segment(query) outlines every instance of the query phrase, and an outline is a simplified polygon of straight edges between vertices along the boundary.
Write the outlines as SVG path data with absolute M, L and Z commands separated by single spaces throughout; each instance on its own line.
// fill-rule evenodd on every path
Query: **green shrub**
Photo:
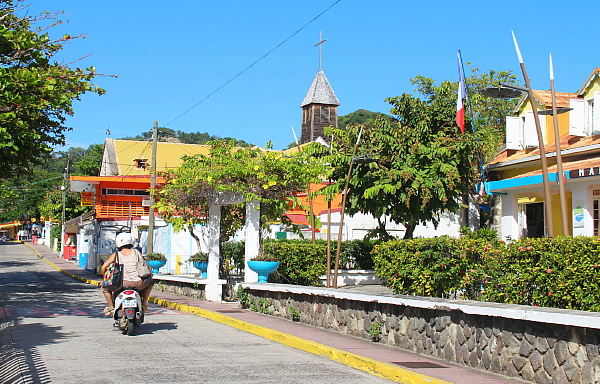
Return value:
M 273 255 L 280 263 L 279 267 L 277 271 L 278 276 L 277 280 L 283 283 L 290 284 L 312 286 L 317 286 L 322 285 L 318 277 L 326 273 L 326 244 L 319 242 L 315 245 L 310 242 L 300 240 L 296 241 L 290 240 L 281 240 L 277 241 L 265 241 L 263 245 L 263 252 Z
M 239 242 L 225 242 L 221 244 L 221 248 L 222 256 L 224 260 L 228 265 L 229 269 L 238 269 L 241 273 L 245 268 L 245 241 Z
M 50 230 L 50 238 L 51 244 L 54 244 L 54 240 L 55 238 L 59 239 L 58 243 L 57 241 L 58 246 L 58 250 L 59 252 L 62 244 L 60 240 L 61 234 L 62 228 L 60 225 L 53 225 Z
M 460 239 L 441 238 L 392 241 L 376 245 L 374 252 L 375 269 L 382 282 L 396 293 L 440 297 L 455 295 L 467 299 L 591 311 L 600 311 L 600 240 L 596 238 L 578 237 L 558 237 L 550 239 L 523 239 L 504 243 L 488 236 L 467 235 Z
M 369 269 L 373 269 L 373 261 L 371 253 L 376 241 L 372 240 L 353 240 L 351 241 L 343 241 L 341 247 L 341 259 L 346 263 L 353 265 L 353 269 L 360 269 L 364 270 Z M 333 257 L 335 257 L 335 245 L 333 248 Z

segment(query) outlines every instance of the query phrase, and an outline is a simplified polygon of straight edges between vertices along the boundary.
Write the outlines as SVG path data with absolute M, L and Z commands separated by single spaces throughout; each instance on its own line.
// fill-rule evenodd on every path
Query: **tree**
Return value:
M 474 133 L 470 121 L 466 121 L 466 134 L 461 134 L 455 122 L 457 84 L 445 81 L 438 85 L 432 79 L 418 76 L 410 81 L 416 86 L 417 96 L 405 93 L 400 96 L 386 99 L 392 106 L 391 113 L 395 118 L 395 122 L 379 116 L 373 123 L 347 126 L 347 131 L 330 129 L 326 134 L 337 137 L 333 143 L 335 155 L 325 157 L 333 166 L 331 178 L 337 183 L 324 189 L 322 193 L 340 192 L 345 184 L 349 164 L 358 134 L 362 130 L 359 153 L 374 158 L 372 163 L 355 166 L 349 182 L 348 214 L 363 213 L 371 214 L 378 222 L 377 234 L 382 238 L 390 238 L 385 228 L 384 217 L 407 228 L 404 238 L 411 238 L 417 224 L 430 221 L 436 226 L 439 221 L 439 216 L 443 211 L 456 212 L 461 209 L 461 198 L 480 179 L 479 154 L 482 148 L 497 148 L 499 135 L 494 135 L 490 143 L 490 132 L 500 131 L 499 112 L 488 110 L 492 104 L 478 97 L 474 98 L 476 121 L 484 124 Z M 497 80 L 499 73 L 506 82 L 515 78 L 506 72 L 491 72 L 479 78 L 475 70 L 471 78 L 474 88 L 481 87 Z M 501 113 L 505 116 L 505 108 Z
M 91 92 L 102 95 L 105 91 L 90 82 L 98 75 L 94 67 L 73 69 L 66 65 L 53 60 L 54 55 L 62 50 L 64 43 L 83 36 L 66 35 L 56 40 L 52 40 L 44 29 L 38 28 L 33 29 L 33 24 L 42 20 L 55 20 L 48 28 L 63 22 L 57 19 L 58 14 L 45 13 L 38 17 L 31 16 L 19 17 L 15 13 L 22 4 L 22 0 L 0 0 L 0 162 L 4 165 L 0 169 L 0 177 L 7 177 L 26 172 L 32 164 L 40 164 L 52 152 L 52 145 L 64 145 L 64 133 L 71 129 L 64 125 L 67 116 L 74 113 L 72 102 L 79 99 L 82 94 Z
M 103 145 L 94 144 L 85 149 L 80 147 L 70 148 L 66 151 L 54 151 L 44 165 L 39 165 L 32 167 L 31 172 L 13 177 L 0 185 L 0 221 L 5 221 L 17 219 L 56 219 L 62 216 L 62 189 L 65 169 L 68 157 L 70 162 L 70 174 L 95 176 L 99 174 Z M 70 219 L 86 212 L 89 208 L 80 206 L 80 194 L 67 190 L 65 208 L 66 218 Z
M 247 143 L 243 140 L 228 137 L 224 138 L 206 133 L 194 132 L 196 133 L 188 133 L 181 131 L 175 131 L 169 128 L 163 127 L 158 127 L 158 141 L 173 141 L 188 144 L 206 144 L 213 141 L 222 140 L 229 141 L 234 140 L 235 146 L 242 147 L 251 147 L 255 145 Z M 132 140 L 143 141 L 152 139 L 152 132 L 143 132 L 142 134 L 132 137 L 121 138 L 124 140 Z
M 360 124 L 365 124 L 373 122 L 377 117 L 387 116 L 386 114 L 369 111 L 364 109 L 359 109 L 355 111 L 343 116 L 339 116 L 338 121 L 338 129 L 345 130 L 347 125 Z
M 157 200 L 157 211 L 167 221 L 171 222 L 176 230 L 187 228 L 193 236 L 192 225 L 206 222 L 209 199 L 218 192 L 231 192 L 243 194 L 247 201 L 256 199 L 260 202 L 261 212 L 261 222 L 265 224 L 271 221 L 281 221 L 292 224 L 284 215 L 290 204 L 299 202 L 294 196 L 294 192 L 304 191 L 309 183 L 320 181 L 319 176 L 323 174 L 324 169 L 320 162 L 314 161 L 304 152 L 299 152 L 290 156 L 275 151 L 234 147 L 234 141 L 219 140 L 211 143 L 210 155 L 185 156 L 182 164 L 178 169 L 165 172 L 166 184 L 153 192 Z M 226 240 L 238 228 L 243 224 L 243 210 L 238 206 L 232 206 L 224 217 L 228 220 L 222 228 L 222 240 Z

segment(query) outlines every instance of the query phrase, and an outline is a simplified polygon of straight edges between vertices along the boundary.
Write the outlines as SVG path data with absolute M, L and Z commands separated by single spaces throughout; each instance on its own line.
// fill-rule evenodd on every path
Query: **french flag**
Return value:
M 464 103 L 464 99 L 466 95 L 465 80 L 460 58 L 460 52 L 458 52 L 458 60 L 459 82 L 457 98 L 456 122 L 460 129 L 463 134 L 465 125 L 464 120 L 464 110 L 465 112 Z

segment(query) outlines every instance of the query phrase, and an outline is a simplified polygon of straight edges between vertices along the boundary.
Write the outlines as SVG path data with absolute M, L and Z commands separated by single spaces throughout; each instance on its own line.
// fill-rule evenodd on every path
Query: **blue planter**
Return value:
M 202 262 L 193 262 L 194 267 L 199 270 L 202 272 L 201 278 L 207 278 L 207 275 L 208 261 L 204 261 Z
M 280 263 L 271 261 L 253 261 L 248 261 L 248 266 L 250 269 L 258 274 L 258 283 L 266 283 L 268 275 L 273 272 L 276 271 Z
M 152 271 L 154 274 L 158 274 L 159 273 L 159 269 L 166 265 L 167 260 L 150 260 L 148 261 L 147 262 L 151 269 L 152 267 Z

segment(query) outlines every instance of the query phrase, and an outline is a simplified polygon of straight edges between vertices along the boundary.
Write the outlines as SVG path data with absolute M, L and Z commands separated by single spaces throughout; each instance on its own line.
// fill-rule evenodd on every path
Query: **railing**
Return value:
M 105 198 L 96 205 L 96 217 L 101 218 L 117 217 L 140 216 L 145 216 L 149 215 L 149 207 L 143 206 L 141 201 L 136 201 L 115 199 L 107 197 L 103 197 Z

